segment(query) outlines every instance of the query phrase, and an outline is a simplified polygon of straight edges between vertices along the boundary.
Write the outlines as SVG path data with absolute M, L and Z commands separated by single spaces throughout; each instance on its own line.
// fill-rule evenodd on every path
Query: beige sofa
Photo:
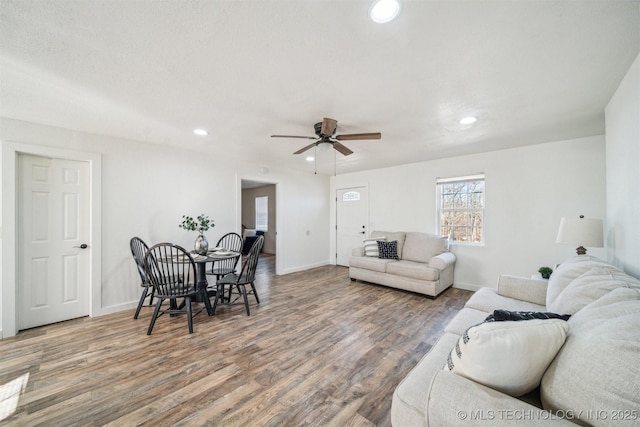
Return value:
M 569 258 L 557 268 L 548 280 L 500 276 L 497 288 L 482 288 L 473 294 L 464 307 L 451 321 L 438 341 L 396 388 L 392 399 L 391 420 L 394 427 L 459 425 L 463 426 L 510 425 L 564 425 L 623 426 L 640 425 L 640 281 L 601 260 L 585 255 Z M 554 319 L 499 322 L 482 322 L 496 309 L 570 314 L 568 321 Z M 540 371 L 533 390 L 522 396 L 515 397 L 496 389 L 492 382 L 511 378 L 509 387 L 536 369 Z M 449 357 L 457 364 L 467 356 L 466 367 L 479 363 L 470 372 L 458 373 L 450 370 Z M 548 328 L 537 340 L 518 340 L 524 330 L 539 330 L 541 324 Z M 531 367 L 541 351 L 552 351 L 551 356 L 538 368 Z M 487 331 L 496 326 L 502 329 L 499 334 L 489 335 Z M 554 339 L 564 335 L 556 354 Z M 508 342 L 509 348 L 500 350 L 500 340 Z M 467 351 L 471 343 L 475 343 L 478 353 Z M 520 355 L 520 347 L 535 346 Z
M 448 241 L 446 237 L 431 234 L 415 232 L 395 232 L 373 231 L 368 240 L 377 239 L 389 242 L 397 241 L 397 254 L 399 259 L 381 259 L 377 252 L 372 256 L 367 256 L 364 247 L 355 248 L 350 259 L 349 275 L 352 281 L 359 280 L 401 289 L 435 297 L 451 286 L 454 278 L 455 255 L 448 251 Z

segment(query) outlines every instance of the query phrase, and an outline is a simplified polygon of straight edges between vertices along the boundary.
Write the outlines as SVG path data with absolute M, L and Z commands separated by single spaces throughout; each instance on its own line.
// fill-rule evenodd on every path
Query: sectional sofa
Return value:
M 445 328 L 444 333 L 431 349 L 395 389 L 392 402 L 391 419 L 394 427 L 433 426 L 540 425 L 562 425 L 623 426 L 640 425 L 640 281 L 610 264 L 586 254 L 568 259 L 559 265 L 548 280 L 501 276 L 497 288 L 481 288 L 473 294 L 464 307 Z M 557 318 L 560 314 L 569 315 L 568 320 Z M 514 320 L 529 317 L 533 320 Z

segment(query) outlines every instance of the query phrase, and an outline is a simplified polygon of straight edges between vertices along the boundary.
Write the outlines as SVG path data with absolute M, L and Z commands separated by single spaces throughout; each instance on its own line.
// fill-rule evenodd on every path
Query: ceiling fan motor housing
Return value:
M 329 137 L 332 135 L 322 135 L 321 130 L 322 132 L 322 122 L 319 122 L 314 125 L 315 134 L 321 137 Z

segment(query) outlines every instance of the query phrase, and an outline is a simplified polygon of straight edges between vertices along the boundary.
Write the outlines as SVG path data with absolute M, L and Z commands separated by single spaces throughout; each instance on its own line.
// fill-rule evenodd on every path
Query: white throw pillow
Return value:
M 379 251 L 377 241 L 385 241 L 385 237 L 380 237 L 376 238 L 369 238 L 363 240 L 364 252 L 365 256 L 376 257 L 376 259 L 379 255 Z
M 520 321 L 504 321 L 486 322 L 468 329 L 451 352 L 445 369 L 464 377 L 515 397 L 525 394 L 538 386 L 546 370 L 564 343 L 569 327 L 566 321 L 559 319 L 535 319 Z

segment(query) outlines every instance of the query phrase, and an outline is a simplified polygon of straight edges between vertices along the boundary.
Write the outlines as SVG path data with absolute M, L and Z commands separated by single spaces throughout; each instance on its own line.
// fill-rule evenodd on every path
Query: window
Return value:
M 268 231 L 268 196 L 255 197 L 255 226 L 256 230 L 260 230 L 266 232 Z
M 437 226 L 441 234 L 448 236 L 451 242 L 480 243 L 484 242 L 483 230 L 485 185 L 484 174 L 451 178 L 440 178 L 436 179 L 437 189 Z
M 354 201 L 359 201 L 360 199 L 360 192 L 356 191 L 348 191 L 342 194 L 342 200 L 343 202 Z

